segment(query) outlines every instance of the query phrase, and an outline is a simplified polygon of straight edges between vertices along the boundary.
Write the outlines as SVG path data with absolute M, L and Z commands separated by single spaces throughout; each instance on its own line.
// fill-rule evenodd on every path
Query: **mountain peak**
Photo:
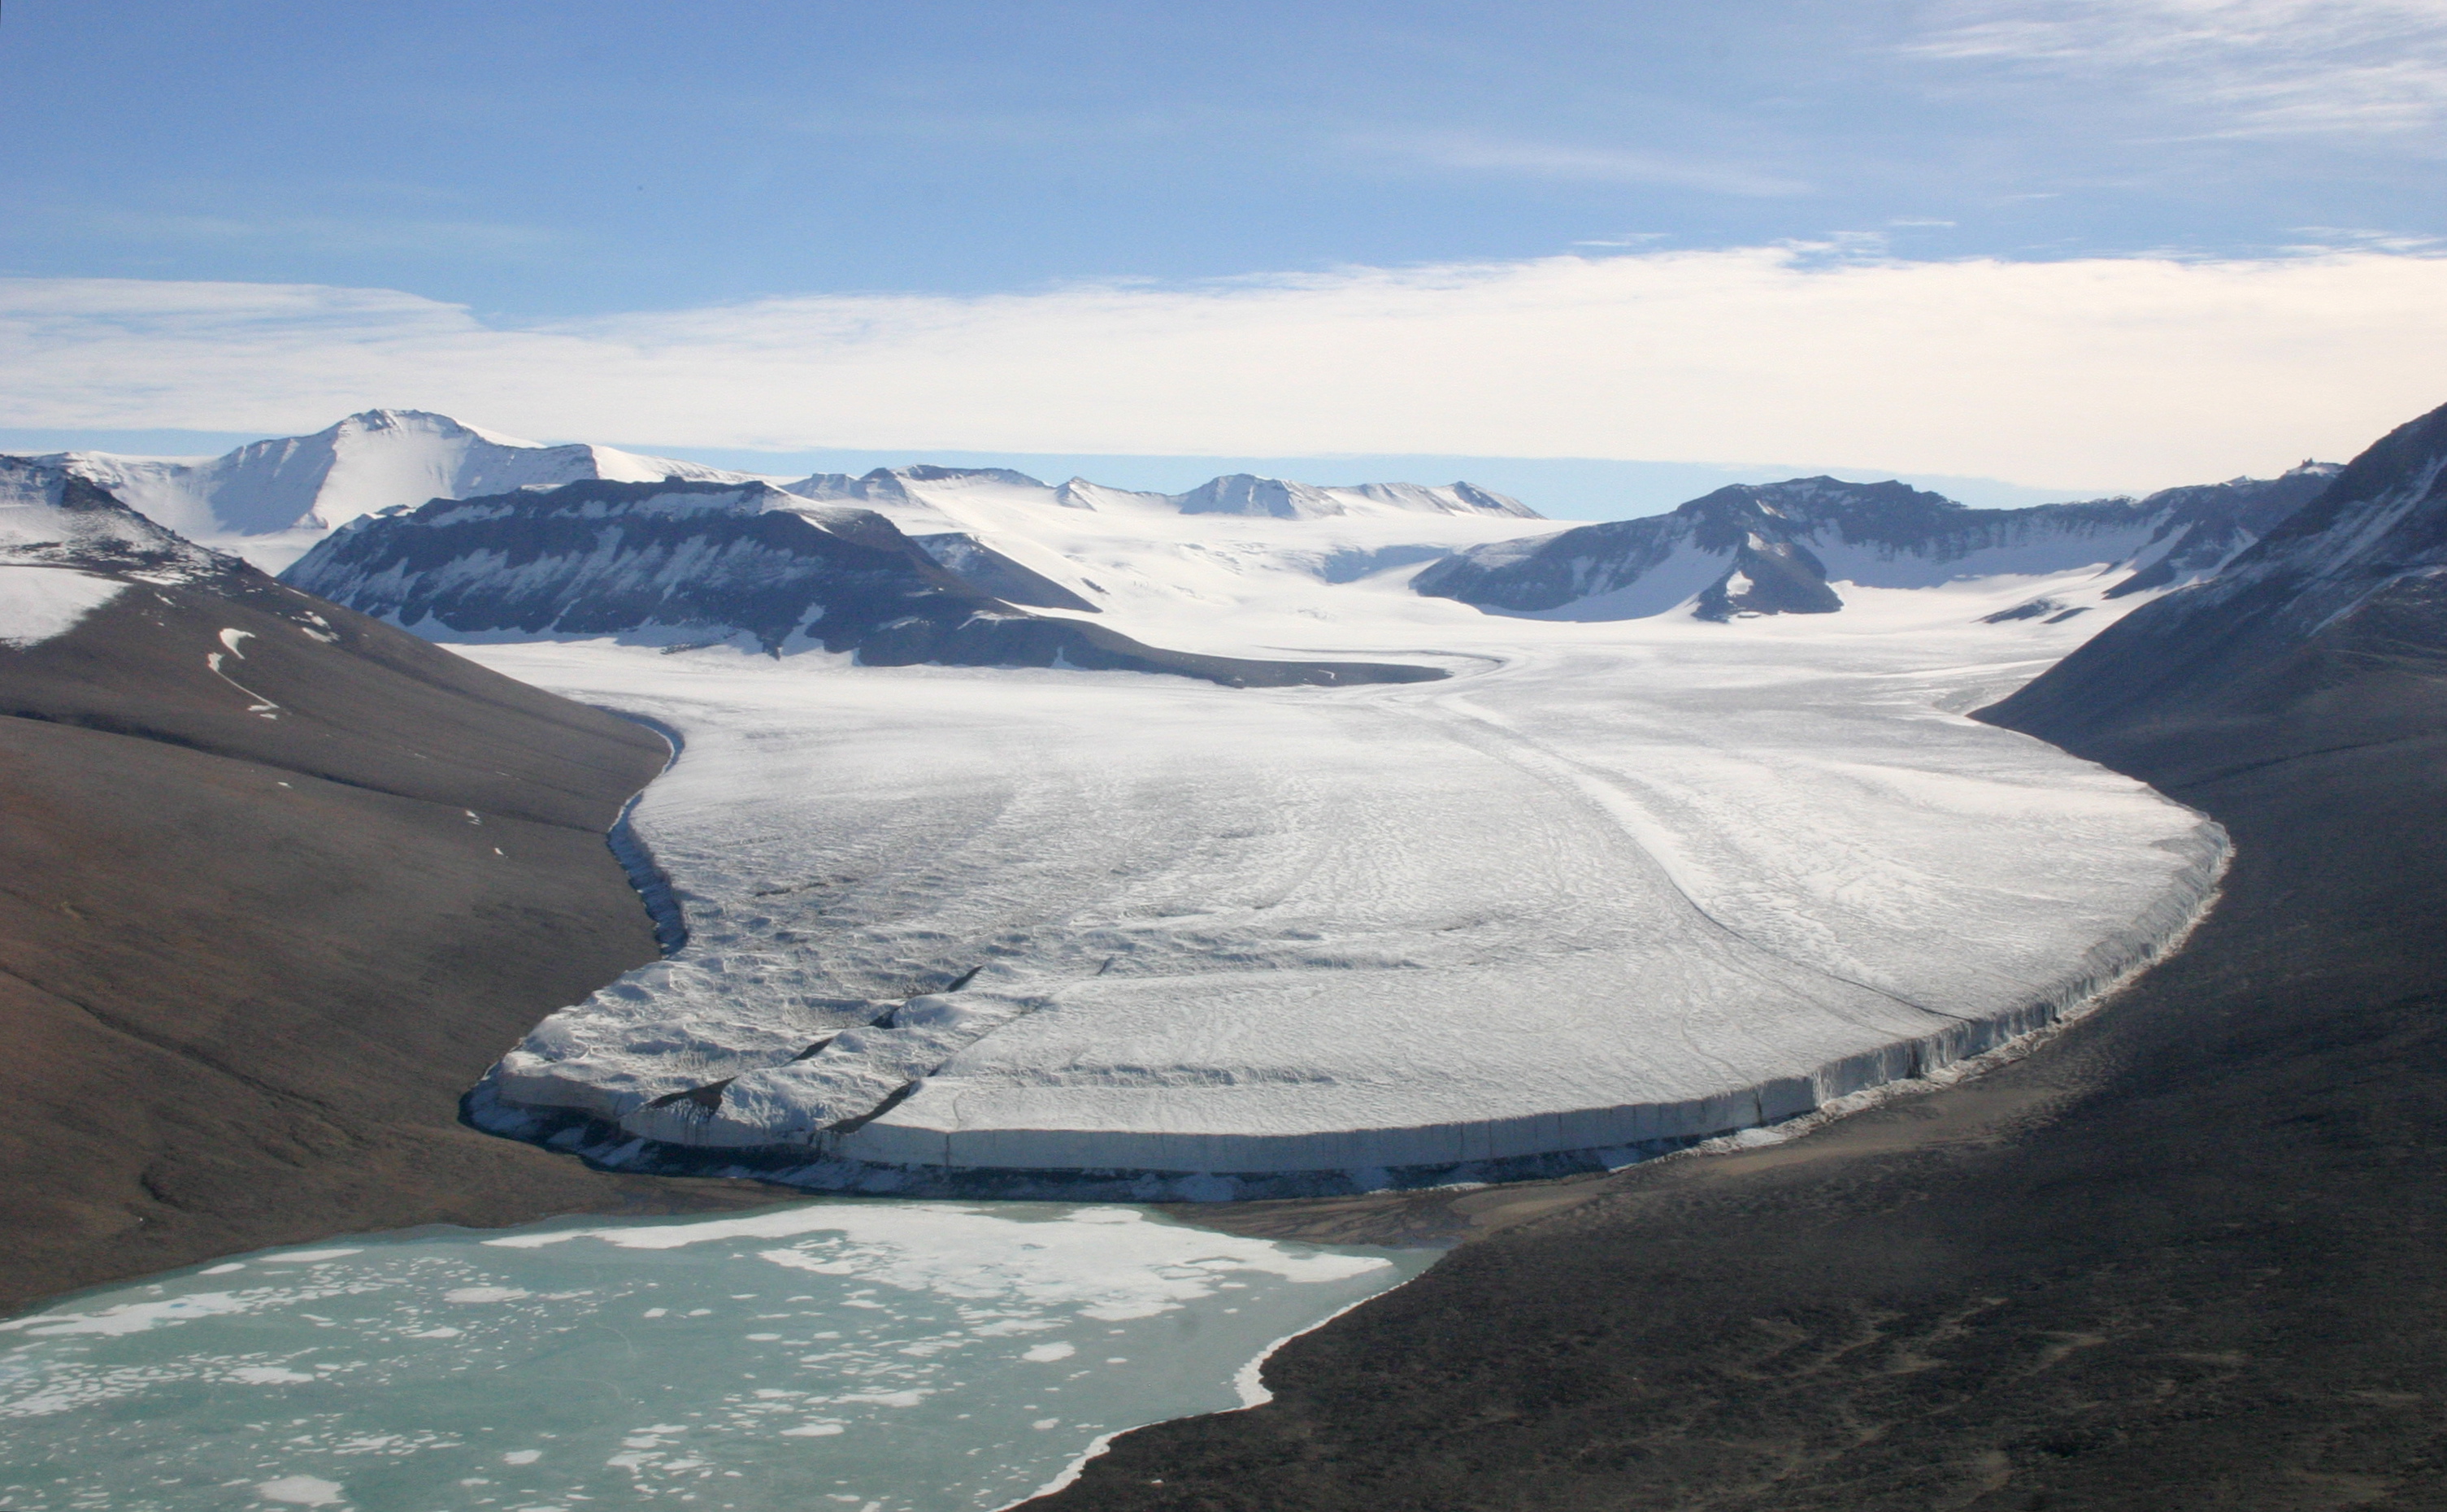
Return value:
M 354 412 L 316 435 L 333 437 L 388 433 L 437 435 L 446 437 L 472 437 L 494 445 L 522 449 L 544 449 L 547 444 L 466 424 L 444 413 L 410 408 L 399 409 L 383 407 Z

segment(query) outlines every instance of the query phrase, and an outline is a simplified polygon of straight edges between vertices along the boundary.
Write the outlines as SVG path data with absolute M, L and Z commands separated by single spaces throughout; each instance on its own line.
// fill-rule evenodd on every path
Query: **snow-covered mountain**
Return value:
M 1470 546 L 1515 538 L 1544 522 L 1524 504 L 1468 484 L 1371 483 L 1331 488 L 1245 476 L 1219 478 L 1179 495 L 1120 489 L 1075 478 L 1055 485 L 1009 469 L 914 466 L 852 476 L 822 475 L 780 484 L 805 500 L 869 508 L 888 518 L 941 563 L 1006 600 L 1058 610 L 1092 610 L 1142 639 L 1234 654 L 1311 635 L 1324 623 L 1355 637 L 1411 597 L 1396 579 L 1408 570 Z M 1027 575 L 1027 597 L 997 575 L 1013 569 Z M 1356 594 L 1330 590 L 1379 578 Z
M 1444 517 L 1476 520 L 1541 518 L 1520 501 L 1460 482 L 1440 488 L 1399 482 L 1329 487 L 1243 475 L 1218 478 L 1178 496 L 1117 489 L 1076 479 L 1053 486 L 1015 471 L 918 465 L 854 476 L 824 473 L 793 482 L 587 444 L 545 444 L 498 433 L 427 411 L 378 409 L 354 414 L 313 435 L 256 442 L 217 458 L 160 458 L 81 451 L 32 458 L 83 477 L 161 523 L 207 544 L 240 553 L 269 571 L 286 566 L 332 529 L 386 508 L 585 481 L 766 482 L 818 502 L 851 502 L 881 510 L 920 538 L 969 534 L 957 521 L 962 503 L 1030 504 L 1111 514 L 1224 515 L 1283 520 L 1369 521 Z M 941 542 L 984 570 L 993 547 L 972 540 Z M 1049 607 L 1093 608 L 1077 595 L 1057 591 L 1053 598 L 1016 598 Z M 995 592 L 1035 593 L 1007 576 Z
M 1007 468 L 960 469 L 924 465 L 896 469 L 877 469 L 865 475 L 821 474 L 781 485 L 810 500 L 853 501 L 873 505 L 930 505 L 943 496 L 982 488 L 1040 495 L 1044 503 L 1076 509 L 1159 508 L 1186 515 L 1225 515 L 1301 520 L 1415 514 L 1543 519 L 1522 501 L 1461 481 L 1442 487 L 1402 482 L 1324 486 L 1245 474 L 1222 475 L 1180 495 L 1118 489 L 1075 478 L 1056 486 Z
M 1585 526 L 1528 539 L 1478 546 L 1426 570 L 1413 581 L 1416 592 L 1507 614 L 1581 620 L 1634 618 L 1687 607 L 1698 618 L 1722 620 L 1740 614 L 1831 613 L 1844 606 L 1835 584 L 1914 589 L 1974 577 L 2048 575 L 2095 565 L 2101 576 L 2091 595 L 2098 601 L 2192 580 L 2212 572 L 2322 491 L 2340 469 L 2308 462 L 2281 477 L 2169 489 L 2153 495 L 2004 510 L 1975 509 L 1896 482 L 1853 484 L 1824 477 L 1727 486 L 1660 516 Z M 2047 614 L 2093 606 L 2052 602 Z
M 346 606 L 438 638 L 624 638 L 673 645 L 745 639 L 763 651 L 854 652 L 864 665 L 1039 666 L 1175 672 L 1240 686 L 1418 680 L 1443 674 L 1428 668 L 1361 663 L 1229 659 L 1158 650 L 1097 624 L 1037 614 L 954 572 L 877 511 L 813 502 L 761 482 L 673 481 L 649 482 L 584 482 L 385 511 L 351 521 L 295 562 L 283 580 Z M 962 535 L 933 548 L 985 578 L 1054 601 L 1066 591 Z
M 47 459 L 108 489 L 147 516 L 189 535 L 207 539 L 330 529 L 386 507 L 585 480 L 651 481 L 671 478 L 734 482 L 745 475 L 586 444 L 546 445 L 466 425 L 446 416 L 417 410 L 376 409 L 354 414 L 313 435 L 262 441 L 212 459 L 133 458 L 97 452 L 69 452 Z
M 2343 469 L 2320 499 L 2283 520 L 2214 576 L 2145 606 L 2092 639 L 2037 681 L 1981 716 L 2078 747 L 2103 731 L 2173 726 L 2287 704 L 2397 663 L 2434 668 L 2447 650 L 2447 406 L 2392 431 Z
M 195 544 L 134 510 L 77 472 L 47 460 L 0 457 L 0 566 L 72 569 L 79 572 L 125 575 L 163 584 L 220 576 L 237 568 L 237 559 Z

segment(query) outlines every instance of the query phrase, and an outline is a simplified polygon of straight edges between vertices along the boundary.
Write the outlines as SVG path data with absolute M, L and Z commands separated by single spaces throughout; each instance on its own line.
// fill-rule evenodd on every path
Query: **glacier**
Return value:
M 1999 614 L 2039 596 L 2098 598 L 2103 565 L 1908 590 L 1850 587 L 1845 616 L 1550 622 L 1496 616 L 1408 591 L 1412 566 L 1334 585 L 1299 532 L 1332 520 L 1240 520 L 1239 557 L 1165 552 L 1161 523 L 1136 512 L 1110 523 L 1089 577 L 1137 576 L 1106 604 L 1166 643 L 1403 656 L 1451 672 L 1440 682 L 1242 690 L 1144 674 L 854 665 L 851 657 L 580 643 L 468 646 L 497 671 L 671 728 L 685 747 L 632 820 L 687 912 L 687 944 L 541 1023 L 469 1099 L 478 1123 L 649 1169 L 745 1169 L 813 1188 L 1045 1193 L 1118 1181 L 1139 1195 L 1226 1197 L 1518 1174 L 1577 1160 L 1614 1162 L 1799 1116 L 1865 1090 L 1935 1072 L 2049 1025 L 2150 961 L 2207 906 L 2228 854 L 2217 826 L 2129 779 L 1967 717 L 2078 645 L 2091 627 Z M 1092 544 L 1060 539 L 1042 570 L 1074 576 Z
M 637 1169 L 749 1171 L 812 1188 L 971 1194 L 1220 1198 L 1514 1176 L 1643 1158 L 1944 1076 L 2081 1011 L 2179 939 L 2214 895 L 2228 842 L 2202 816 L 2050 746 L 1965 718 L 2261 533 L 2324 468 L 2150 500 L 1980 513 L 1901 487 L 1809 480 L 1727 491 L 1656 520 L 1574 527 L 1468 484 L 1322 486 L 1237 476 L 1169 495 L 929 465 L 806 479 L 600 475 L 616 466 L 406 412 L 369 412 L 323 448 L 272 446 L 260 487 L 209 500 L 218 519 L 294 520 L 277 463 L 302 456 L 317 537 L 285 579 L 662 730 L 676 753 L 611 838 L 653 911 L 665 955 L 540 1023 L 467 1097 L 477 1125 Z M 85 458 L 0 459 L 7 561 L 162 580 L 230 564 L 126 508 Z M 489 493 L 373 504 L 403 480 Z

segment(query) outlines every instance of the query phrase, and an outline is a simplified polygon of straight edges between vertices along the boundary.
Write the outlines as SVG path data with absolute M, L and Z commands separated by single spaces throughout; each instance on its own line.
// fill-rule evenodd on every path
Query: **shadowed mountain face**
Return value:
M 1900 482 L 1848 483 L 1825 477 L 1718 489 L 1666 515 L 1581 527 L 1540 539 L 1473 547 L 1428 569 L 1413 584 L 1423 595 L 1453 598 L 1493 612 L 1571 619 L 1640 618 L 1688 604 L 1696 617 L 1720 620 L 1738 614 L 1835 612 L 1843 606 L 1830 580 L 1873 587 L 1921 587 L 1974 576 L 2058 572 L 2093 564 L 2124 573 L 2106 597 L 2170 585 L 2211 572 L 2320 491 L 2336 468 L 2308 463 L 2281 478 L 2171 489 L 2139 501 L 2120 499 L 2013 510 L 1976 510 Z
M 2384 739 L 2400 723 L 2431 720 L 2436 676 L 2447 667 L 2447 406 L 2390 432 L 2345 468 L 2318 500 L 2285 520 L 2217 576 L 2145 606 L 2092 639 L 2045 674 L 1980 716 L 2110 762 L 2249 763 L 2277 752 L 2215 743 L 2217 731 L 2265 730 L 2272 718 L 2291 721 L 2329 745 Z
M 863 509 L 820 505 L 760 483 L 583 482 L 547 490 L 429 503 L 364 520 L 324 540 L 283 576 L 292 584 L 425 633 L 717 641 L 743 634 L 768 652 L 811 649 L 854 652 L 864 665 L 1016 666 L 1166 672 L 1243 687 L 1428 680 L 1446 675 L 1436 669 L 1371 663 L 1271 661 L 1197 655 L 1149 647 L 1101 626 L 1030 613 L 949 570 L 882 517 Z M 993 553 L 972 562 L 991 579 L 1017 584 L 1049 604 L 1072 597 L 1066 590 Z
M 461 1128 L 455 1107 L 463 1087 L 539 1017 L 656 954 L 650 923 L 603 839 L 620 806 L 666 760 L 664 744 L 635 726 L 529 688 L 186 542 L 60 470 L 20 466 L 0 482 L 0 1053 L 11 1068 L 12 1114 L 0 1128 L 0 1309 L 43 1294 L 317 1235 L 439 1221 L 489 1225 L 574 1209 L 737 1201 L 727 1190 L 672 1199 L 654 1182 L 607 1179 Z M 28 605 L 70 608 L 32 623 Z

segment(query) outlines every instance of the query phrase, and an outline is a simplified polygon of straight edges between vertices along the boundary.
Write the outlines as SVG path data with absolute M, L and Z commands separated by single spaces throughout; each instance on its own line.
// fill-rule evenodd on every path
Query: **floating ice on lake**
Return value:
M 1107 1435 L 1153 1420 L 1242 1405 L 1252 1364 L 1280 1340 L 1423 1269 L 1430 1254 L 1328 1250 L 1212 1234 L 1129 1210 L 827 1200 L 733 1219 L 560 1221 L 503 1233 L 435 1230 L 362 1240 L 335 1258 L 294 1251 L 248 1257 L 245 1289 L 190 1271 L 87 1295 L 0 1324 L 0 1505 L 25 1512 L 81 1507 L 635 1505 L 702 1493 L 749 1512 L 804 1508 L 840 1492 L 893 1512 L 966 1512 L 1013 1503 L 1061 1473 Z M 1097 1359 L 1049 1356 L 1047 1343 L 1091 1340 Z

